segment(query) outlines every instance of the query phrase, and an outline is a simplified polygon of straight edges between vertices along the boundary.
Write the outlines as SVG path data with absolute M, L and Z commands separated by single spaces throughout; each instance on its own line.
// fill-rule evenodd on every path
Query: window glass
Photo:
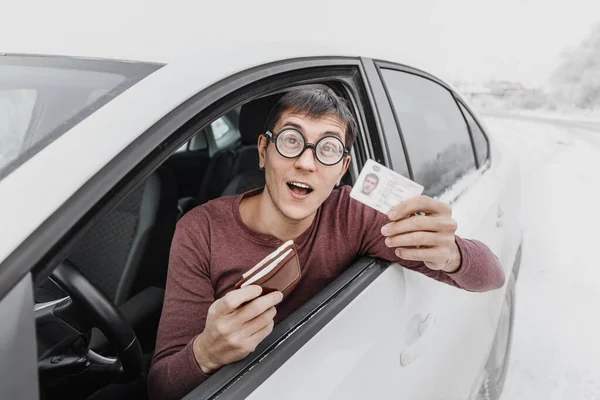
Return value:
M 414 179 L 425 187 L 425 195 L 438 196 L 468 171 L 475 168 L 475 160 L 473 150 L 466 123 L 453 97 L 449 91 L 433 81 L 411 74 L 389 69 L 381 69 L 382 74 L 406 144 Z
M 211 128 L 215 140 L 216 148 L 221 149 L 226 148 L 236 144 L 240 140 L 241 136 L 238 126 L 239 112 L 239 108 L 236 108 L 227 114 L 212 123 Z
M 475 120 L 471 113 L 461 104 L 460 106 L 466 118 L 472 133 L 473 139 L 475 146 L 476 155 L 479 162 L 479 166 L 485 163 L 488 158 L 488 142 L 482 130 Z
M 0 59 L 0 179 L 38 151 L 141 79 L 159 67 L 138 63 L 124 63 L 115 61 L 78 59 L 64 57 L 4 56 Z
M 225 148 L 236 142 L 240 137 L 239 131 L 235 127 L 233 123 L 228 119 L 235 115 L 228 115 L 223 116 L 211 123 L 211 131 L 218 149 Z M 205 150 L 209 147 L 204 132 L 199 132 L 187 142 L 177 149 L 176 153 L 191 151 Z
M 181 147 L 176 150 L 176 153 L 178 153 L 186 151 L 189 143 L 189 141 L 188 141 L 184 143 Z
M 211 127 L 214 137 L 216 141 L 220 140 L 224 136 L 230 131 L 230 128 L 226 121 L 225 121 L 223 117 L 222 117 L 211 123 Z

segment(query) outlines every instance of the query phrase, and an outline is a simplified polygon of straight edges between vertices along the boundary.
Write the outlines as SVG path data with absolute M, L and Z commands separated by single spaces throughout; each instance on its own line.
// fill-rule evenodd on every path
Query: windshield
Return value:
M 0 56 L 0 180 L 18 166 L 72 127 L 128 88 L 160 67 L 156 64 L 138 63 L 78 58 L 13 55 Z

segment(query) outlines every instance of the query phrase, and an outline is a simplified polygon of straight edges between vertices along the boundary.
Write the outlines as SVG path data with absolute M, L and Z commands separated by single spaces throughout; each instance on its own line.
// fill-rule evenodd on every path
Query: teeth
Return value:
M 290 184 L 298 187 L 308 189 L 312 189 L 307 185 L 301 183 L 291 182 L 290 182 Z

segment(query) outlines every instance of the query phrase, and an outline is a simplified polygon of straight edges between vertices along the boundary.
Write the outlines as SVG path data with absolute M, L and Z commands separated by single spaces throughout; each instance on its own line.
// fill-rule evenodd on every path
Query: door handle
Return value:
M 429 314 L 425 315 L 421 314 L 417 314 L 412 317 L 408 324 L 405 342 L 405 346 L 400 355 L 400 362 L 401 366 L 406 367 L 416 359 L 422 353 L 423 347 L 423 338 L 427 336 L 430 331 L 432 331 L 431 327 L 434 323 L 434 318 Z

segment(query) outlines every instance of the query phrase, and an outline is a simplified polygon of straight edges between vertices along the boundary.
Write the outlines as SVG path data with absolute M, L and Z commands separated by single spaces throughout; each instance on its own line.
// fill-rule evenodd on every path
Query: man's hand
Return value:
M 389 211 L 388 216 L 392 222 L 384 226 L 381 231 L 384 236 L 386 245 L 391 248 L 396 248 L 395 252 L 397 256 L 405 260 L 423 261 L 428 268 L 435 270 L 442 270 L 446 272 L 454 272 L 461 267 L 461 255 L 455 240 L 455 233 L 457 229 L 457 223 L 452 217 L 452 210 L 447 204 L 424 195 L 412 198 L 395 206 Z M 420 212 L 423 215 L 414 215 Z
M 276 312 L 275 305 L 282 301 L 283 296 L 282 292 L 273 292 L 261 297 L 262 287 L 255 285 L 249 285 L 247 287 L 229 292 L 223 297 L 215 301 L 208 310 L 206 323 L 204 331 L 197 337 L 193 344 L 194 354 L 203 372 L 209 374 L 225 365 L 242 359 L 252 352 L 263 339 L 270 334 L 273 329 Z

